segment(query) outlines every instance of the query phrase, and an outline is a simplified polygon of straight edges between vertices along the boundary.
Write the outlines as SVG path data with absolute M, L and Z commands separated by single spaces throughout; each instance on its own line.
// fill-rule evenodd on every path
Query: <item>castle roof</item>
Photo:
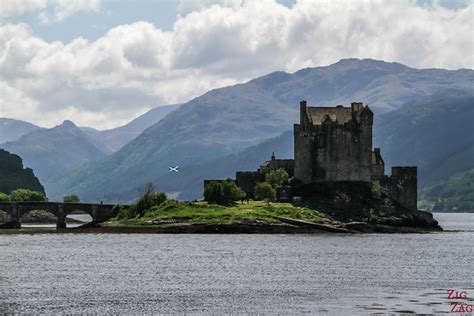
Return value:
M 329 117 L 333 121 L 337 121 L 340 125 L 349 122 L 352 118 L 352 111 L 351 107 L 344 107 L 340 105 L 335 107 L 307 107 L 306 109 L 308 118 L 309 118 L 313 125 L 320 125 Z

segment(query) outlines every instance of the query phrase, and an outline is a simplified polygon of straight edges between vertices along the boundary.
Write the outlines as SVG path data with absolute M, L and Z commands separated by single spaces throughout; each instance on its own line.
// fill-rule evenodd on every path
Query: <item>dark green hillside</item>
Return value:
M 22 159 L 18 156 L 10 153 L 4 150 L 0 149 L 0 192 L 10 194 L 13 190 L 21 188 L 37 191 L 44 193 L 44 188 L 34 174 L 32 169 L 23 167 Z
M 234 178 L 236 170 L 249 171 L 256 170 L 262 162 L 271 158 L 273 151 L 278 159 L 291 159 L 293 156 L 293 134 L 290 130 L 278 137 L 267 140 L 257 145 L 248 148 L 239 153 L 229 155 L 201 164 L 186 166 L 180 169 L 180 174 L 168 172 L 163 176 L 149 180 L 154 182 L 159 190 L 174 194 L 181 200 L 188 200 L 201 199 L 203 192 L 203 179 L 217 179 Z M 130 202 L 137 198 L 137 188 L 127 188 L 127 190 L 121 191 L 102 197 L 104 200 Z
M 463 172 L 474 167 L 474 96 L 472 92 L 450 90 L 433 95 L 418 103 L 407 104 L 399 110 L 375 118 L 375 130 L 374 137 L 376 145 L 382 148 L 382 152 L 386 165 L 417 165 L 419 169 L 419 180 L 422 187 L 433 184 L 437 181 L 448 178 L 459 172 Z
M 465 172 L 459 173 L 436 185 L 428 187 L 421 192 L 420 196 L 423 202 L 427 204 L 431 208 L 436 211 L 474 211 L 474 168 Z

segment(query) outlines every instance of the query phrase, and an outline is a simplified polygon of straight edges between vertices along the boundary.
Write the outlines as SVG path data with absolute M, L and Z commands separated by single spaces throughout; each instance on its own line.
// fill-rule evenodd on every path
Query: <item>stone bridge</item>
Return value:
M 47 211 L 53 214 L 57 217 L 57 223 L 56 225 L 57 229 L 61 229 L 66 228 L 65 220 L 67 215 L 74 211 L 81 211 L 88 214 L 92 217 L 93 222 L 103 222 L 113 217 L 113 209 L 114 205 L 108 204 L 71 203 L 49 202 L 0 202 L 0 209 L 6 212 L 10 216 L 13 225 L 10 225 L 14 228 L 21 228 L 21 217 L 32 210 L 42 210 Z

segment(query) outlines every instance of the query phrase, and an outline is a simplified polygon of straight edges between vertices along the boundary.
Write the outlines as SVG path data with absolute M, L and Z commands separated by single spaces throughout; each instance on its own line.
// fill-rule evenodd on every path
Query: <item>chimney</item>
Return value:
M 304 125 L 304 118 L 306 114 L 307 102 L 304 100 L 303 99 L 300 103 L 300 124 L 303 125 Z
M 363 103 L 361 102 L 352 102 L 351 104 L 351 108 L 352 112 L 357 112 L 362 110 L 363 108 Z

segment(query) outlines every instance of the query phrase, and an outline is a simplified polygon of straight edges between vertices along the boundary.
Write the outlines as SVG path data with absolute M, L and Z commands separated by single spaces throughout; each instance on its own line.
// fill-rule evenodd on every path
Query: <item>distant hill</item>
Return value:
M 444 90 L 420 101 L 407 104 L 398 110 L 375 118 L 375 128 L 374 141 L 375 145 L 381 147 L 386 166 L 393 165 L 414 165 L 418 166 L 420 186 L 424 187 L 442 179 L 446 179 L 457 173 L 474 168 L 474 92 L 470 91 Z
M 34 174 L 32 169 L 23 167 L 22 159 L 18 155 L 12 154 L 4 150 L 0 149 L 0 192 L 10 194 L 13 190 L 22 188 L 45 193 L 44 188 L 38 179 Z
M 218 179 L 235 178 L 235 171 L 255 171 L 263 161 L 271 159 L 271 154 L 274 153 L 278 159 L 292 159 L 294 155 L 293 152 L 293 131 L 288 131 L 279 136 L 265 141 L 257 145 L 248 148 L 236 154 L 232 154 L 197 165 L 187 166 L 180 168 L 180 173 L 169 172 L 153 180 L 157 189 L 165 192 L 172 197 L 182 200 L 188 200 L 201 199 L 203 192 L 203 179 Z M 101 195 L 101 199 L 109 201 L 131 202 L 137 198 L 138 187 L 134 188 L 126 187 L 124 191 L 119 191 L 106 195 Z
M 246 148 L 282 134 L 298 120 L 298 102 L 304 98 L 312 105 L 327 105 L 348 104 L 352 101 L 362 101 L 369 104 L 377 115 L 401 107 L 404 103 L 412 104 L 443 89 L 470 89 L 474 83 L 474 71 L 465 69 L 454 71 L 438 69 L 413 69 L 397 63 L 387 63 L 383 61 L 348 59 L 326 67 L 309 68 L 298 71 L 292 74 L 277 72 L 252 80 L 244 84 L 213 90 L 184 104 L 159 122 L 149 128 L 117 152 L 101 160 L 80 168 L 69 174 L 61 180 L 47 185 L 47 191 L 53 195 L 62 196 L 65 190 L 77 193 L 87 198 L 112 194 L 123 191 L 125 182 L 130 189 L 137 187 L 148 181 L 159 178 L 167 173 L 169 165 L 194 166 L 229 155 L 238 153 Z
M 123 126 L 109 130 L 99 131 L 95 129 L 86 127 L 85 128 L 81 128 L 86 135 L 90 138 L 92 143 L 107 153 L 111 153 L 116 151 L 123 147 L 126 144 L 136 137 L 147 128 L 158 122 L 171 112 L 177 109 L 181 104 L 176 104 L 174 105 L 168 105 L 156 107 Z
M 25 165 L 34 169 L 38 177 L 43 181 L 51 176 L 66 172 L 78 167 L 88 162 L 99 159 L 105 156 L 104 152 L 99 149 L 91 143 L 83 132 L 70 121 L 65 121 L 62 124 L 50 129 L 43 129 L 35 130 L 23 136 L 16 141 L 0 144 L 0 148 L 7 150 L 22 157 Z
M 0 144 L 5 142 L 18 140 L 22 136 L 32 131 L 39 129 L 40 127 L 30 123 L 24 121 L 7 118 L 0 118 Z
M 461 212 L 469 211 L 474 212 L 474 168 L 466 171 L 458 173 L 446 179 L 439 181 L 439 183 L 425 188 L 420 192 L 420 198 L 425 205 L 436 211 L 463 211 Z

